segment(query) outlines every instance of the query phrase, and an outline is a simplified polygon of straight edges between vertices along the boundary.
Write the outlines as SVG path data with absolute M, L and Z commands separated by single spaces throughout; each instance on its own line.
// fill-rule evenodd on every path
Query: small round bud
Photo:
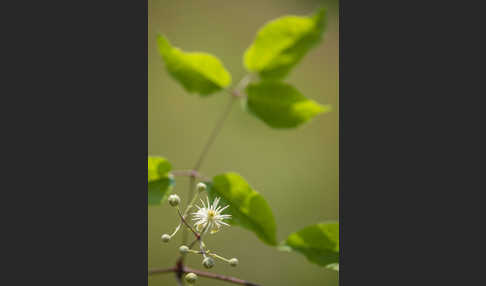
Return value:
M 180 199 L 178 195 L 174 194 L 172 195 L 170 195 L 168 199 L 169 204 L 174 207 L 178 205 L 179 205 L 180 201 Z
M 208 269 L 213 267 L 215 263 L 214 264 L 214 260 L 210 257 L 206 257 L 206 259 L 205 257 L 202 263 L 205 268 L 209 268 Z
M 186 274 L 185 278 L 186 282 L 190 284 L 194 284 L 195 283 L 197 279 L 197 275 L 191 272 L 191 273 Z
M 162 241 L 166 243 L 167 242 L 169 242 L 171 238 L 170 235 L 166 234 L 163 234 L 161 237 Z
M 237 266 L 239 262 L 237 258 L 233 258 L 229 260 L 229 262 L 230 266 L 235 267 Z
M 182 254 L 188 253 L 189 251 L 189 247 L 185 245 L 183 245 L 179 247 L 179 252 Z
M 197 184 L 197 188 L 198 192 L 204 192 L 206 189 L 207 188 L 206 184 L 205 184 L 201 182 Z

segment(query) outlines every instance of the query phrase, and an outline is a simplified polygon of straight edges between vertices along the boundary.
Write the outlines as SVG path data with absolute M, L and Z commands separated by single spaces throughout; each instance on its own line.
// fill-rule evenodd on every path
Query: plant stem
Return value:
M 189 177 L 193 176 L 197 178 L 201 179 L 205 181 L 210 181 L 210 178 L 207 177 L 200 173 L 195 170 L 174 170 L 169 173 L 173 174 L 175 176 L 185 176 Z
M 230 94 L 232 95 L 223 113 L 216 123 L 216 124 L 211 133 L 193 169 L 188 172 L 178 172 L 190 176 L 190 182 L 189 186 L 188 199 L 193 197 L 194 187 L 196 177 L 204 177 L 203 179 L 209 181 L 209 179 L 199 174 L 198 172 L 207 154 L 215 139 L 221 130 L 227 118 L 236 99 L 240 96 L 240 92 L 246 87 L 251 80 L 252 74 L 249 74 L 243 77 Z M 182 238 L 183 236 L 182 242 L 184 245 L 187 241 L 187 232 L 184 228 Z M 177 173 L 175 170 L 173 173 Z M 192 204 L 188 204 L 189 207 Z
M 221 130 L 231 110 L 233 105 L 237 98 L 241 97 L 241 91 L 248 85 L 252 78 L 252 74 L 248 74 L 240 80 L 240 81 L 233 90 L 229 92 L 231 96 L 229 101 L 221 117 L 217 120 L 216 124 L 209 137 L 193 169 L 188 173 L 183 172 L 181 173 L 190 176 L 189 189 L 187 198 L 192 201 L 187 206 L 183 216 L 185 216 L 187 211 L 192 207 L 193 196 L 195 185 L 195 179 L 200 177 L 198 172 L 207 154 L 215 139 Z M 182 233 L 182 244 L 185 245 L 187 241 L 187 235 L 188 233 L 186 228 L 183 228 Z M 184 267 L 183 262 L 186 254 L 182 254 L 179 259 L 177 263 Z M 196 237 L 200 242 L 200 237 Z M 174 175 L 179 172 L 173 172 Z M 184 220 L 184 217 L 181 218 Z
M 229 276 L 202 271 L 195 269 L 184 267 L 183 270 L 184 273 L 188 273 L 191 272 L 196 274 L 202 277 L 210 278 L 229 282 L 231 283 L 250 286 L 258 286 L 260 285 L 250 282 L 244 280 Z
M 246 88 L 246 87 L 250 82 L 252 78 L 253 75 L 251 74 L 247 74 L 246 76 L 242 78 L 236 87 L 235 86 L 234 93 L 237 95 L 235 96 L 240 96 L 241 91 Z
M 190 248 L 188 249 L 192 249 L 192 248 L 194 245 L 199 239 L 196 238 L 188 247 Z
M 188 199 L 193 197 L 193 195 L 195 184 L 195 175 L 191 175 L 193 176 L 190 176 L 189 189 L 188 195 Z M 182 244 L 185 245 L 187 241 L 187 230 L 188 229 L 184 228 L 182 234 Z M 191 203 L 190 201 L 185 210 L 188 210 L 189 205 L 190 206 L 193 199 L 191 199 Z M 185 255 L 183 254 L 180 259 L 181 259 L 181 263 L 183 260 Z
M 252 78 L 253 74 L 248 74 L 242 78 L 235 87 L 232 91 L 226 90 L 231 96 L 229 102 L 227 105 L 225 110 L 222 115 L 217 122 L 208 140 L 205 145 L 193 170 L 197 172 L 201 166 L 208 152 L 216 137 L 219 133 L 223 125 L 231 110 L 231 108 L 236 99 L 241 96 L 241 92 L 250 82 Z
M 192 231 L 196 238 L 199 238 L 200 236 L 187 222 L 185 219 L 185 218 L 180 211 L 180 210 L 181 209 L 177 208 L 179 216 L 180 216 L 182 222 Z
M 227 105 L 225 110 L 222 115 L 218 120 L 208 139 L 205 146 L 204 146 L 203 150 L 198 159 L 193 170 L 198 171 L 202 164 L 207 154 L 215 139 L 219 133 L 222 127 L 231 110 L 231 108 L 237 97 L 235 96 L 231 96 L 229 102 Z
M 203 277 L 224 281 L 236 284 L 251 286 L 260 286 L 260 285 L 250 282 L 237 278 L 214 273 L 211 273 L 199 270 L 186 267 L 182 267 L 182 269 L 178 269 L 177 267 L 167 268 L 163 269 L 159 268 L 151 269 L 149 271 L 149 275 L 158 274 L 162 274 L 176 272 L 176 275 L 179 271 L 186 274 L 191 272 Z M 178 275 L 178 282 L 181 283 Z
M 209 253 L 208 255 L 212 256 L 213 257 L 217 258 L 224 261 L 228 263 L 230 262 L 229 260 L 221 256 L 214 253 Z

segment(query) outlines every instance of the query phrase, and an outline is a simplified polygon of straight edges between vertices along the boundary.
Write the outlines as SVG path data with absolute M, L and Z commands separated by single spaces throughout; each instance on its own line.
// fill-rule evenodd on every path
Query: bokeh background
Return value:
M 258 191 L 265 197 L 272 209 L 276 220 L 278 240 L 283 240 L 289 234 L 310 224 L 339 219 L 339 139 L 339 103 L 338 99 L 339 73 L 339 14 L 338 1 L 316 1 L 294 0 L 255 1 L 149 0 L 148 43 L 148 154 L 165 156 L 172 164 L 174 169 L 189 169 L 193 166 L 215 122 L 228 100 L 226 93 L 221 92 L 205 98 L 187 94 L 179 84 L 170 78 L 157 51 L 156 33 L 165 34 L 172 44 L 188 51 L 204 51 L 215 55 L 221 59 L 236 83 L 246 74 L 242 62 L 242 55 L 253 40 L 258 29 L 269 20 L 288 14 L 305 15 L 322 6 L 328 7 L 328 25 L 323 42 L 311 51 L 291 73 L 286 81 L 294 85 L 306 96 L 323 104 L 332 104 L 333 112 L 318 116 L 297 129 L 277 130 L 270 128 L 235 104 L 231 113 L 201 169 L 202 173 L 209 177 L 228 171 L 238 172 Z M 207 238 L 208 247 L 227 257 L 237 257 L 241 263 L 235 268 L 219 263 L 210 271 L 234 276 L 267 286 L 276 285 L 338 285 L 338 273 L 310 263 L 301 254 L 280 252 L 260 242 L 254 234 L 241 228 L 233 227 Z M 162 233 L 171 232 L 178 222 L 177 214 L 166 204 L 159 206 L 150 206 L 148 212 L 148 267 L 172 267 L 178 255 L 180 232 L 168 245 L 159 241 Z M 149 285 L 177 285 L 172 274 L 149 276 Z M 185 201 L 189 179 L 177 176 L 175 190 Z M 202 268 L 200 257 L 189 254 L 187 264 L 194 268 Z M 197 285 L 230 285 L 225 282 L 200 278 Z

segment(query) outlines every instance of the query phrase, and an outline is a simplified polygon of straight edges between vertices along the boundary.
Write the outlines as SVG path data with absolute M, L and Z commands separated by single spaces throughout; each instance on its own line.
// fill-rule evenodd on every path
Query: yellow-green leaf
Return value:
M 318 265 L 334 270 L 339 271 L 339 225 L 336 221 L 331 223 L 321 223 L 308 226 L 288 236 L 288 238 L 282 243 L 281 250 L 292 250 L 300 253 L 307 257 L 309 261 Z
M 252 72 L 257 72 L 263 79 L 283 79 L 290 71 L 307 53 L 312 48 L 321 41 L 326 22 L 326 9 L 320 9 L 316 13 L 309 17 L 293 16 L 287 16 L 281 17 L 267 23 L 264 27 L 260 29 L 252 45 L 245 51 L 244 58 L 244 64 L 247 69 Z
M 271 245 L 276 245 L 276 226 L 274 217 L 269 205 L 266 201 L 259 193 L 252 189 L 250 185 L 238 174 L 234 173 L 226 173 L 214 177 L 212 183 L 207 183 L 209 197 L 213 200 L 217 197 L 221 198 L 221 205 L 230 205 L 224 212 L 232 215 L 232 218 L 227 222 L 232 225 L 238 225 L 253 232 L 265 243 Z
M 156 157 L 148 156 L 148 201 L 149 205 L 159 205 L 167 196 L 171 189 L 174 184 L 174 180 L 169 174 L 171 169 L 171 165 L 165 158 L 161 157 Z
M 306 122 L 315 116 L 322 113 L 329 112 L 331 109 L 329 105 L 321 105 L 314 101 L 306 98 L 294 86 L 282 82 L 272 81 L 265 81 L 251 84 L 245 89 L 248 96 L 247 101 L 247 109 L 253 114 L 271 127 L 276 128 L 294 128 Z
M 202 95 L 208 95 L 218 91 L 230 85 L 231 83 L 231 75 L 225 68 L 219 59 L 212 55 L 207 53 L 197 52 L 185 52 L 178 48 L 171 45 L 169 41 L 162 35 L 158 35 L 157 40 L 159 51 L 165 63 L 166 68 L 171 76 L 177 81 L 190 93 L 196 93 Z

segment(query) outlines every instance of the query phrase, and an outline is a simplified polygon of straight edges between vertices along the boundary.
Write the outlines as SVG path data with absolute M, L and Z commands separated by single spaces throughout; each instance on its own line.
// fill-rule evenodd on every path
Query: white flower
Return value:
M 193 220 L 197 222 L 194 223 L 197 231 L 200 231 L 204 229 L 204 233 L 205 232 L 210 229 L 212 234 L 218 231 L 222 224 L 223 225 L 230 226 L 222 220 L 226 219 L 230 219 L 232 215 L 226 214 L 221 214 L 222 211 L 226 209 L 228 205 L 222 208 L 218 204 L 220 200 L 219 197 L 214 200 L 212 206 L 210 203 L 208 198 L 207 201 L 207 207 L 201 199 L 202 207 L 196 206 L 199 210 L 193 214 Z

